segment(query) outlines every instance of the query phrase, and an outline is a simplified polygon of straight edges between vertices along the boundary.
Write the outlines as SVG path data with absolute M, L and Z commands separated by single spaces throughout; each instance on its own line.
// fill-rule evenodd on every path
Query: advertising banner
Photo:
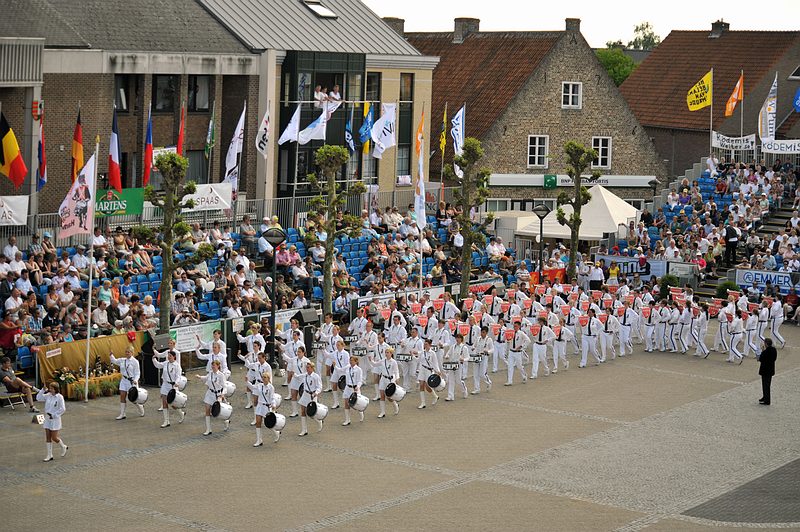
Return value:
M 595 261 L 604 260 L 605 267 L 609 266 L 612 260 L 619 265 L 621 273 L 624 273 L 629 280 L 632 276 L 637 272 L 642 280 L 648 280 L 654 276 L 659 278 L 667 273 L 667 261 L 648 260 L 644 265 L 641 265 L 638 259 L 630 257 L 605 255 L 595 255 Z
M 139 215 L 143 213 L 144 193 L 144 188 L 126 188 L 119 192 L 114 189 L 110 189 L 103 191 L 97 196 L 95 204 L 95 217 L 101 217 L 127 215 Z

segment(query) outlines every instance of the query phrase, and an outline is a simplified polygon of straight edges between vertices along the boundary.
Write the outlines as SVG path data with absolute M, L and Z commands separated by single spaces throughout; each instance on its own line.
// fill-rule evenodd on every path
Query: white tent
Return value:
M 638 221 L 640 211 L 602 186 L 596 185 L 590 189 L 591 199 L 581 210 L 582 222 L 579 233 L 580 240 L 592 241 L 601 240 L 604 233 L 616 233 L 619 224 L 627 225 L 630 220 Z M 543 238 L 570 239 L 570 229 L 566 226 L 558 223 L 555 209 L 543 221 Z M 539 235 L 540 224 L 538 220 L 517 231 L 517 236 L 531 238 Z M 572 212 L 572 207 L 563 205 L 564 214 L 568 217 Z

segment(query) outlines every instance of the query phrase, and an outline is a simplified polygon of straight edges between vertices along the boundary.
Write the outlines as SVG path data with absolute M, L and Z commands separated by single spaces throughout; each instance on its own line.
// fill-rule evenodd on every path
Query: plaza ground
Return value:
M 680 354 L 644 353 L 639 345 L 634 355 L 578 370 L 575 356 L 568 371 L 505 388 L 503 373 L 493 374 L 493 391 L 417 410 L 418 393 L 408 393 L 398 415 L 376 420 L 377 404 L 370 404 L 364 422 L 341 427 L 342 410 L 331 411 L 323 431 L 299 439 L 299 421 L 291 418 L 280 442 L 274 445 L 267 430 L 263 447 L 253 448 L 252 411 L 243 409 L 241 365 L 233 369 L 239 390 L 232 400 L 235 409 L 229 433 L 214 421 L 214 435 L 202 437 L 201 383 L 191 377 L 186 422 L 160 430 L 161 416 L 152 398 L 142 419 L 129 407 L 127 421 L 116 421 L 118 398 L 105 398 L 83 403 L 68 402 L 63 435 L 70 447 L 68 456 L 45 464 L 42 430 L 23 409 L 0 411 L 0 436 L 4 459 L 0 469 L 0 493 L 5 502 L 4 521 L 8 530 L 30 530 L 55 526 L 61 530 L 160 530 L 168 529 L 234 530 L 484 530 L 503 527 L 514 530 L 681 530 L 769 528 L 800 529 L 800 428 L 797 418 L 800 389 L 800 328 L 784 325 L 787 347 L 779 352 L 771 407 L 757 404 L 761 393 L 756 361 L 749 357 L 741 366 L 725 363 L 725 356 L 715 352 L 706 360 Z

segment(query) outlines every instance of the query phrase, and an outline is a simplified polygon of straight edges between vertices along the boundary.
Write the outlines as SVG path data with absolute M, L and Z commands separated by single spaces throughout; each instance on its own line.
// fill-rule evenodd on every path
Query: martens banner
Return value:
M 95 203 L 95 216 L 99 218 L 104 217 L 126 215 L 139 215 L 143 213 L 144 192 L 144 188 L 126 188 L 119 192 L 113 189 L 109 189 L 105 191 L 100 191 Z

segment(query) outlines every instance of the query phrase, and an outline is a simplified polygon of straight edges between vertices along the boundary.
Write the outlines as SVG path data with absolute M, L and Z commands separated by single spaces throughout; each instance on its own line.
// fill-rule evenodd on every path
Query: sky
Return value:
M 582 33 L 592 47 L 604 47 L 606 42 L 620 39 L 625 43 L 632 39 L 634 26 L 646 20 L 652 24 L 656 33 L 663 39 L 672 30 L 710 30 L 712 22 L 720 18 L 729 23 L 731 30 L 800 30 L 800 0 L 773 0 L 767 4 L 738 0 L 653 0 L 625 1 L 613 0 L 605 2 L 577 0 L 549 5 L 544 9 L 537 7 L 545 3 L 528 0 L 362 0 L 381 17 L 390 16 L 405 19 L 405 31 L 452 31 L 454 17 L 469 17 L 481 19 L 481 31 L 525 30 L 532 31 L 564 30 L 564 18 L 580 18 Z

